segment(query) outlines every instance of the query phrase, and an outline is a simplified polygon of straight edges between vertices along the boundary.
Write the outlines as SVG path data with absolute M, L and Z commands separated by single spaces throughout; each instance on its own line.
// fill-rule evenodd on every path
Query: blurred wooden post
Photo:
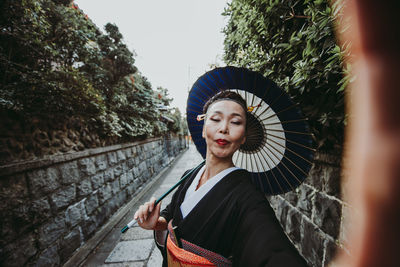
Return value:
M 342 43 L 352 42 L 351 57 L 346 59 L 351 61 L 356 80 L 348 89 L 347 103 L 350 116 L 347 130 L 344 163 L 346 172 L 345 185 L 346 198 L 359 213 L 355 213 L 351 219 L 349 242 L 351 256 L 340 255 L 338 261 L 343 266 L 400 266 L 400 108 L 400 1 L 347 0 L 339 31 L 339 36 Z M 340 32 L 346 25 L 350 27 L 346 32 Z

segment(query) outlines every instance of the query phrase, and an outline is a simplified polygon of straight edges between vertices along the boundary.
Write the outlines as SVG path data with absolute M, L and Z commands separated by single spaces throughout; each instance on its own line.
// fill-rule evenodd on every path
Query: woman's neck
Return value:
M 203 182 L 204 182 L 218 174 L 220 172 L 228 168 L 233 167 L 234 167 L 234 165 L 231 158 L 224 159 L 218 158 L 212 155 L 207 155 L 206 160 L 205 169 L 203 174 L 202 177 Z

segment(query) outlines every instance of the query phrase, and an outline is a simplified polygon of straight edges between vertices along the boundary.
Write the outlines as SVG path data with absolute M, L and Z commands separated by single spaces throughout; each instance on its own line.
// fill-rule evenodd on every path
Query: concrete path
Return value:
M 185 170 L 192 168 L 198 165 L 203 160 L 194 145 L 190 145 L 188 150 L 178 157 L 173 164 L 136 203 L 131 206 L 128 213 L 119 223 L 115 225 L 109 233 L 90 255 L 81 266 L 126 267 L 124 266 L 135 267 L 143 266 L 154 267 L 162 266 L 162 257 L 158 249 L 155 245 L 153 238 L 153 231 L 144 230 L 139 227 L 135 227 L 128 230 L 125 234 L 121 234 L 120 230 L 133 218 L 133 214 L 141 204 L 149 200 L 151 196 L 159 197 L 178 181 L 183 174 Z M 162 209 L 169 203 L 172 196 L 172 193 L 164 199 L 162 203 Z

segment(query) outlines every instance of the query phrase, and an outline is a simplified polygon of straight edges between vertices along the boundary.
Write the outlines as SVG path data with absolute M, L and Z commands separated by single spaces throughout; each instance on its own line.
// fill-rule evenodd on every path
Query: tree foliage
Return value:
M 152 87 L 148 80 L 138 72 L 135 66 L 134 53 L 130 51 L 124 43 L 122 35 L 115 24 L 106 24 L 103 34 L 72 1 L 56 0 L 2 0 L 0 6 L 0 110 L 16 114 L 27 119 L 34 117 L 46 120 L 59 120 L 73 116 L 81 117 L 89 124 L 106 136 L 133 137 L 143 137 L 162 134 L 167 130 L 159 120 L 160 113 L 157 109 Z
M 228 64 L 246 67 L 260 72 L 274 81 L 288 92 L 310 120 L 311 129 L 315 134 L 319 148 L 330 149 L 334 147 L 340 147 L 343 141 L 343 130 L 346 119 L 344 111 L 344 89 L 349 79 L 345 74 L 348 66 L 343 66 L 342 59 L 344 49 L 338 45 L 334 35 L 334 19 L 338 11 L 338 6 L 331 6 L 328 0 L 232 0 L 225 10 L 223 15 L 229 17 L 229 21 L 224 30 L 225 36 L 225 51 L 224 60 Z

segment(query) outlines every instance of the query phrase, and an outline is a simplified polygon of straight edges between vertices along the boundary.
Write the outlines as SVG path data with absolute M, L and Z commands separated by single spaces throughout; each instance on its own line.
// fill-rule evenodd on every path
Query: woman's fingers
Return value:
M 149 212 L 151 213 L 154 209 L 154 205 L 156 201 L 156 198 L 155 197 L 151 197 L 150 201 L 149 202 Z
M 152 197 L 149 202 L 147 202 L 140 206 L 138 210 L 136 212 L 134 216 L 134 219 L 141 223 L 146 222 L 150 214 L 151 213 L 152 213 L 154 209 L 154 205 L 156 201 L 157 200 L 153 197 Z

